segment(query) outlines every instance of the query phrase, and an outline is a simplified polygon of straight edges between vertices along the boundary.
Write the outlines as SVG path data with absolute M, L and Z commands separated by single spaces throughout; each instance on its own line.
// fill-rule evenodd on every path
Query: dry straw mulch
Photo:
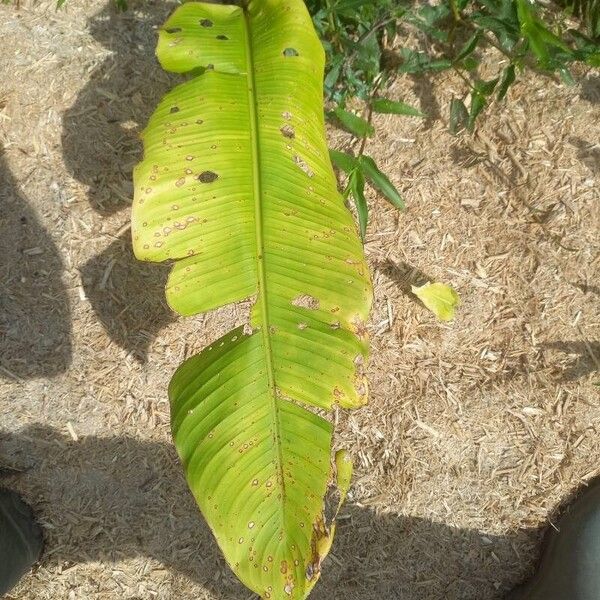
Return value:
M 430 119 L 376 117 L 378 135 L 366 147 L 405 193 L 408 207 L 402 215 L 371 194 L 372 216 L 366 247 L 376 287 L 372 322 L 371 405 L 354 413 L 338 412 L 338 445 L 348 446 L 356 460 L 354 487 L 342 514 L 337 539 L 314 599 L 492 600 L 528 573 L 536 555 L 540 529 L 548 525 L 560 503 L 599 472 L 600 328 L 599 196 L 600 162 L 600 76 L 579 71 L 577 85 L 571 89 L 532 74 L 513 88 L 506 103 L 491 107 L 474 136 L 451 137 L 447 131 L 449 99 L 462 91 L 462 82 L 447 74 L 431 79 L 398 78 L 388 94 L 420 106 Z M 169 440 L 166 386 L 172 370 L 181 360 L 244 319 L 246 307 L 231 307 L 192 319 L 175 319 L 163 302 L 164 268 L 137 264 L 131 254 L 127 225 L 131 169 L 140 156 L 139 130 L 172 80 L 153 61 L 155 30 L 171 7 L 147 1 L 125 15 L 115 15 L 107 4 L 72 1 L 58 14 L 53 0 L 23 1 L 19 10 L 0 4 L 0 166 L 1 286 L 0 464 L 24 471 L 7 479 L 35 508 L 48 535 L 44 559 L 9 598 L 22 600 L 67 599 L 249 599 L 226 567 L 188 493 Z M 439 323 L 410 295 L 410 285 L 428 280 L 450 282 L 464 300 L 455 322 Z M 332 143 L 347 149 L 348 136 L 331 131 Z

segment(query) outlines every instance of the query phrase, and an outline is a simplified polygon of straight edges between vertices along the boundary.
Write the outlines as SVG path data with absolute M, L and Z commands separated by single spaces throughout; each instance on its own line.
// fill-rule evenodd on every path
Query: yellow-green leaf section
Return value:
M 460 303 L 460 298 L 457 292 L 448 285 L 440 283 L 431 283 L 429 282 L 421 286 L 412 286 L 412 292 L 422 301 L 424 305 L 442 321 L 448 321 L 454 318 L 455 311 Z
M 326 411 L 334 405 L 355 408 L 366 402 L 367 389 L 363 371 L 367 352 L 366 322 L 371 302 L 371 285 L 356 228 L 337 188 L 325 141 L 322 93 L 324 53 L 302 0 L 253 0 L 245 8 L 190 2 L 178 8 L 161 30 L 157 56 L 166 70 L 192 74 L 190 79 L 165 95 L 143 134 L 145 156 L 136 169 L 132 229 L 136 256 L 142 260 L 174 262 L 167 286 L 168 303 L 178 312 L 187 316 L 251 297 L 254 302 L 250 323 L 227 334 L 177 369 L 170 386 L 173 434 L 191 489 L 230 566 L 248 587 L 266 599 L 304 599 L 318 578 L 321 561 L 331 545 L 334 516 L 349 484 L 351 468 L 344 457 L 331 458 L 332 426 Z

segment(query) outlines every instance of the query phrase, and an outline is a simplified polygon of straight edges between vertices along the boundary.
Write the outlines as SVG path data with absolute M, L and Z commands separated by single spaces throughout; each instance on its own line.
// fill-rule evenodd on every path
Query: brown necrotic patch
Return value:
M 210 171 L 205 171 L 203 172 L 197 176 L 197 179 L 202 183 L 207 183 L 205 184 L 211 183 L 217 180 L 218 178 L 219 177 L 217 173 Z
M 295 164 L 309 177 L 314 177 L 314 173 L 307 163 L 299 156 L 294 154 L 293 159 Z
M 307 294 L 301 294 L 292 300 L 291 303 L 294 306 L 311 310 L 318 310 L 320 305 L 319 300 Z
M 209 19 L 201 19 L 200 22 L 200 24 L 202 27 L 209 28 L 213 26 L 213 22 Z
M 289 124 L 285 124 L 280 128 L 280 132 L 281 132 L 283 136 L 289 139 L 294 139 L 295 137 L 295 132 L 294 128 L 290 125 Z

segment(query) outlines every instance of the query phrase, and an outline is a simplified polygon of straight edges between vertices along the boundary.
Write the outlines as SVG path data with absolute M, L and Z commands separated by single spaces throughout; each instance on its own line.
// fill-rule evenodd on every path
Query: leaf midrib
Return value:
M 265 357 L 272 418 L 272 426 L 275 437 L 274 441 L 277 457 L 277 479 L 282 492 L 279 508 L 283 513 L 285 504 L 286 493 L 283 472 L 283 461 L 280 428 L 280 420 L 272 358 L 272 351 L 269 327 L 269 314 L 267 300 L 267 288 L 264 252 L 262 193 L 260 165 L 260 144 L 258 122 L 258 109 L 256 97 L 256 85 L 254 71 L 254 58 L 251 37 L 251 26 L 248 8 L 243 8 L 246 54 L 246 75 L 248 87 L 248 97 L 250 124 L 250 130 L 252 142 L 252 156 L 254 213 L 256 240 L 257 280 L 257 302 L 259 306 L 261 318 L 261 332 Z

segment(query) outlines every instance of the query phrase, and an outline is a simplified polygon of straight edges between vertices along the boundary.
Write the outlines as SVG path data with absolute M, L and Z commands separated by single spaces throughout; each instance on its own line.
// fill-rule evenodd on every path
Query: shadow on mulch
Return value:
M 142 158 L 142 145 L 139 135 L 162 96 L 181 78 L 170 75 L 161 69 L 155 57 L 157 30 L 174 8 L 175 4 L 149 1 L 131 3 L 128 12 L 118 12 L 110 0 L 88 23 L 91 35 L 113 53 L 94 71 L 73 105 L 63 116 L 62 146 L 65 164 L 75 178 L 88 186 L 88 200 L 91 207 L 104 217 L 129 208 L 132 195 L 132 169 Z M 163 327 L 175 319 L 164 300 L 164 288 L 169 268 L 165 265 L 149 265 L 141 263 L 134 258 L 128 230 L 101 253 L 81 268 L 84 288 L 94 310 L 112 340 L 144 363 L 149 345 Z
M 576 147 L 578 151 L 578 159 L 590 170 L 592 174 L 600 174 L 600 146 L 596 143 L 588 142 L 583 139 L 575 137 L 573 137 L 569 140 L 572 145 Z
M 562 375 L 561 379 L 564 381 L 574 381 L 586 377 L 591 374 L 600 372 L 600 341 L 587 343 L 579 341 L 558 341 L 544 344 L 544 348 L 550 348 L 555 349 L 566 354 L 576 355 L 568 369 Z
M 153 557 L 168 567 L 196 581 L 222 599 L 232 600 L 247 597 L 247 593 L 228 570 L 207 526 L 200 516 L 186 484 L 173 447 L 169 444 L 139 440 L 129 437 L 84 437 L 77 442 L 48 426 L 32 426 L 16 434 L 0 433 L 0 463 L 9 467 L 4 478 L 20 491 L 35 510 L 39 520 L 46 525 L 46 550 L 41 563 L 46 566 L 61 565 L 63 569 L 75 564 L 88 561 L 109 562 L 136 556 Z M 342 510 L 332 553 L 324 566 L 322 579 L 311 596 L 318 600 L 359 596 L 367 600 L 395 599 L 418 600 L 426 596 L 451 600 L 497 600 L 524 575 L 523 560 L 515 551 L 515 545 L 528 544 L 532 550 L 539 536 L 537 532 L 521 531 L 509 536 L 488 535 L 474 530 L 459 529 L 419 518 L 376 513 L 369 508 L 348 503 Z M 16 475 L 10 468 L 23 471 Z
M 375 269 L 397 284 L 399 290 L 411 300 L 422 307 L 422 302 L 412 291 L 413 286 L 419 287 L 429 282 L 434 282 L 434 279 L 419 269 L 403 261 L 396 263 L 390 259 L 386 259 L 385 261 L 375 264 Z
M 142 145 L 139 135 L 161 98 L 178 80 L 161 69 L 155 57 L 157 29 L 176 5 L 152 1 L 133 3 L 127 12 L 118 12 L 111 0 L 87 24 L 93 37 L 112 53 L 105 61 L 90 74 L 89 80 L 79 93 L 75 102 L 63 115 L 62 148 L 66 167 L 77 180 L 89 186 L 88 198 L 92 208 L 103 215 L 110 215 L 129 206 L 132 193 L 132 169 L 142 156 Z
M 7 165 L 0 147 L 0 368 L 0 377 L 19 379 L 54 376 L 65 371 L 71 363 L 71 328 L 69 304 L 66 288 L 61 278 L 64 270 L 59 252 L 51 237 L 41 224 L 23 196 Z
M 581 98 L 591 103 L 596 104 L 600 104 L 600 75 L 589 75 L 581 81 Z
M 87 296 L 96 314 L 113 341 L 129 352 L 142 363 L 146 362 L 149 346 L 163 328 L 175 320 L 176 316 L 168 306 L 165 300 L 165 287 L 170 266 L 161 264 L 148 264 L 137 261 L 133 255 L 130 231 L 127 230 L 101 253 L 85 264 L 81 270 L 82 281 Z

